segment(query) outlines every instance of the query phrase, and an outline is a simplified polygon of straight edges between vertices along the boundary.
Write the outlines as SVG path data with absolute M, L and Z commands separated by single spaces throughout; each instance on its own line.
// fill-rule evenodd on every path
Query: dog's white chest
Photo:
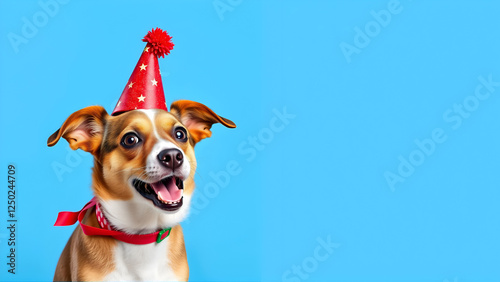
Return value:
M 119 242 L 115 248 L 114 255 L 115 269 L 105 277 L 104 281 L 177 281 L 179 280 L 175 275 L 170 265 L 170 262 L 167 256 L 168 244 L 168 238 L 159 244 L 154 243 L 145 245 L 136 245 Z

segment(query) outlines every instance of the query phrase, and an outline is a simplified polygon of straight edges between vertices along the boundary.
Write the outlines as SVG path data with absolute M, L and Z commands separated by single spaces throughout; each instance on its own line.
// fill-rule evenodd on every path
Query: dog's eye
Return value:
M 177 128 L 176 128 L 174 132 L 175 138 L 183 142 L 187 141 L 187 133 L 185 129 L 181 127 Z
M 128 149 L 133 147 L 138 144 L 141 140 L 135 133 L 131 132 L 126 134 L 125 134 L 122 139 L 121 144 L 124 147 Z

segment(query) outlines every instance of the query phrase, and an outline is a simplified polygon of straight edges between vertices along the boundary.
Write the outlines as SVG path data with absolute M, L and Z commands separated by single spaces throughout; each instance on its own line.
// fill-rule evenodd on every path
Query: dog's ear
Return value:
M 82 109 L 70 115 L 58 130 L 48 138 L 47 143 L 48 146 L 53 146 L 58 142 L 61 137 L 65 138 L 68 142 L 71 149 L 75 150 L 79 148 L 96 156 L 96 154 L 101 144 L 105 121 L 108 115 L 105 109 L 100 106 L 91 106 Z
M 197 102 L 186 100 L 180 100 L 172 103 L 170 110 L 170 112 L 180 120 L 188 129 L 195 144 L 203 139 L 211 136 L 212 132 L 210 131 L 211 127 L 214 123 L 220 123 L 229 128 L 235 128 L 236 126 L 234 122 L 218 115 L 205 105 Z

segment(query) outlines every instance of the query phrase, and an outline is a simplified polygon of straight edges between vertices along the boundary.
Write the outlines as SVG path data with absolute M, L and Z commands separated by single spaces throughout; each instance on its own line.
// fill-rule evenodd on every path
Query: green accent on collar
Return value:
M 166 228 L 168 229 L 165 229 L 159 232 L 156 242 L 159 243 L 161 242 L 170 235 L 171 228 Z M 163 239 L 162 237 L 164 233 L 165 233 L 168 232 L 166 236 Z

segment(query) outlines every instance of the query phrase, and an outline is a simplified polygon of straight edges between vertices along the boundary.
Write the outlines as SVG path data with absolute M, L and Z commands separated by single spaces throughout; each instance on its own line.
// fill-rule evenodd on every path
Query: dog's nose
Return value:
M 167 149 L 160 152 L 157 157 L 162 165 L 172 170 L 174 170 L 183 164 L 183 155 L 181 151 L 177 149 Z

